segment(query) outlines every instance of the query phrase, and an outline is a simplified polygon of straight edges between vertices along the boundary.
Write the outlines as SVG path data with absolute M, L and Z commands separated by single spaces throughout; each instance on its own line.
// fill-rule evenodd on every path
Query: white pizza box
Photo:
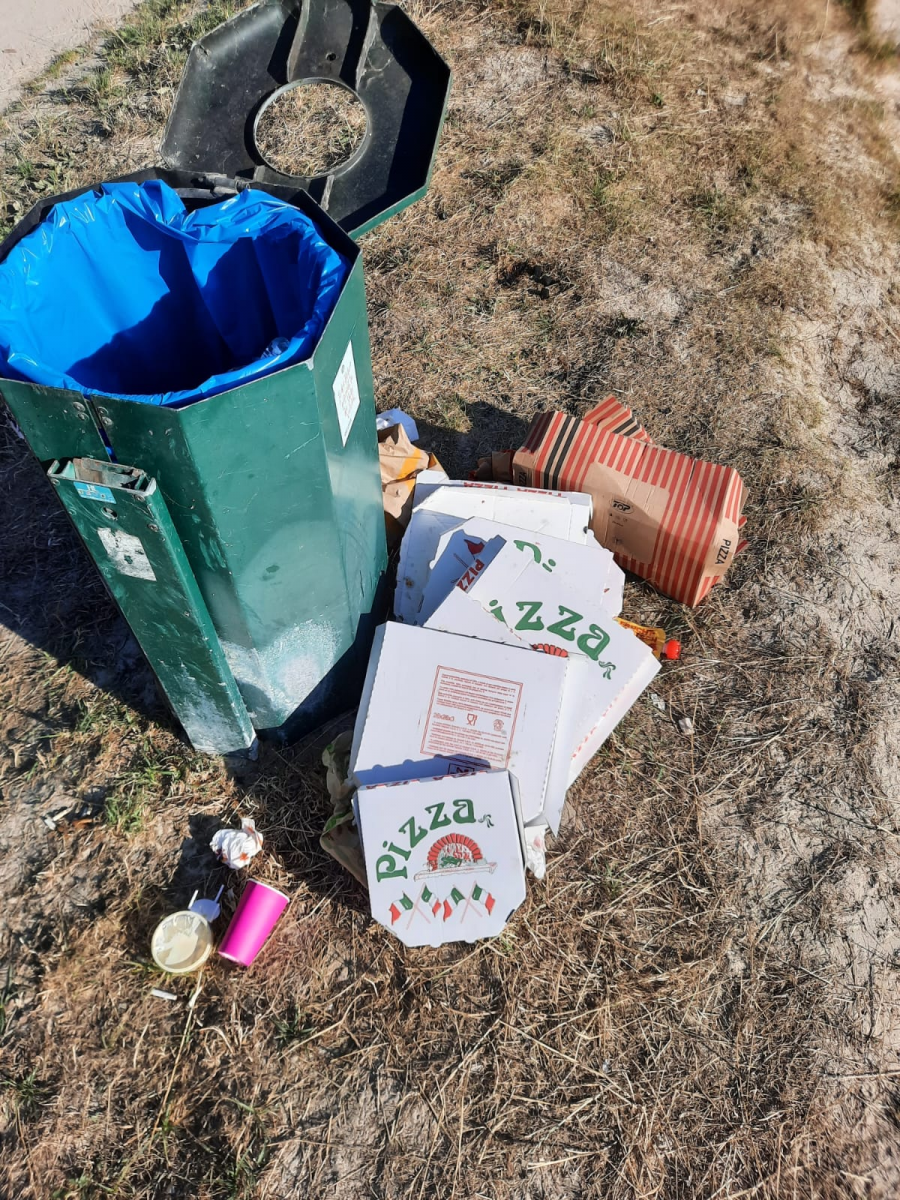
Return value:
M 563 698 L 554 753 L 554 778 L 561 777 L 565 763 L 565 787 L 546 797 L 543 816 L 525 825 L 548 825 L 554 834 L 558 833 L 566 798 L 566 790 L 575 780 L 600 743 L 591 749 L 595 725 L 591 692 L 593 673 L 583 669 L 583 660 L 575 656 L 565 657 L 568 664 L 566 689 Z M 435 628 L 460 634 L 466 637 L 526 648 L 531 648 L 502 622 L 458 587 L 430 620 L 426 628 Z
M 357 818 L 365 857 L 372 916 L 408 946 L 436 946 L 455 941 L 471 942 L 499 934 L 526 896 L 523 831 L 516 782 L 507 770 L 495 770 L 360 787 L 356 796 Z
M 474 516 L 495 520 L 520 528 L 582 543 L 594 537 L 589 528 L 592 512 L 591 498 L 583 493 L 551 492 L 500 484 L 454 481 L 420 483 L 421 475 L 417 479 L 413 513 L 401 544 L 393 612 L 397 620 L 414 624 L 441 534 L 459 527 Z
M 357 786 L 489 769 L 508 769 L 519 781 L 523 819 L 527 822 L 542 820 L 546 805 L 556 807 L 567 786 L 568 754 L 553 755 L 566 682 L 567 660 L 536 653 L 524 646 L 511 646 L 392 622 L 377 629 L 354 732 L 350 762 L 351 777 Z
M 591 726 L 577 744 L 570 763 L 569 786 L 575 781 L 602 745 L 630 710 L 660 669 L 660 664 L 649 650 L 650 660 L 644 661 L 597 723 Z M 585 723 L 579 693 L 579 678 L 591 674 L 591 663 L 589 659 L 573 656 L 570 665 L 571 687 L 567 690 L 561 716 L 561 726 L 576 728 Z
M 538 816 L 525 819 L 526 828 L 549 826 L 554 834 L 558 833 L 566 798 L 566 791 L 573 779 L 571 771 L 573 737 L 581 744 L 588 731 L 573 723 L 570 696 L 573 687 L 570 676 L 578 670 L 576 660 L 554 655 L 567 663 L 566 680 L 550 771 L 552 786 L 548 787 L 544 800 L 542 813 Z M 536 653 L 529 645 L 475 601 L 469 599 L 462 591 L 455 590 L 460 599 L 459 606 L 446 607 L 454 628 L 446 631 L 483 642 L 493 642 Z M 440 625 L 440 615 L 446 611 L 442 605 L 433 619 Z M 580 692 L 582 684 L 575 684 L 575 690 Z
M 416 487 L 414 489 L 414 506 L 417 496 L 420 503 L 435 487 L 456 482 L 463 482 L 450 480 L 443 468 L 439 467 L 425 468 L 415 476 Z
M 595 597 L 581 590 L 578 575 L 561 574 L 557 565 L 550 570 L 507 542 L 483 571 L 464 576 L 425 626 L 477 638 L 518 637 L 534 648 L 570 656 L 567 688 L 560 720 L 557 747 L 568 746 L 571 759 L 566 782 L 571 784 L 661 668 L 648 646 L 602 611 Z M 559 816 L 548 810 L 549 825 L 556 831 Z
M 415 508 L 433 497 L 436 491 L 442 490 L 442 505 L 446 511 L 454 511 L 450 506 L 454 505 L 461 515 L 479 515 L 480 509 L 476 512 L 466 511 L 476 502 L 475 497 L 492 493 L 496 495 L 502 494 L 512 502 L 534 500 L 556 502 L 563 500 L 587 512 L 588 525 L 592 517 L 593 499 L 588 493 L 526 487 L 491 481 L 479 481 L 464 479 L 449 479 L 441 468 L 432 468 L 419 473 L 416 477 L 413 506 Z M 448 494 L 452 491 L 457 493 L 452 497 Z
M 547 571 L 577 579 L 582 592 L 595 597 L 600 610 L 615 617 L 622 611 L 625 576 L 614 560 L 613 554 L 599 544 L 591 532 L 583 544 L 481 518 L 476 518 L 441 534 L 430 569 L 416 623 L 424 625 L 463 575 L 481 572 L 508 541 L 524 554 L 529 555 Z

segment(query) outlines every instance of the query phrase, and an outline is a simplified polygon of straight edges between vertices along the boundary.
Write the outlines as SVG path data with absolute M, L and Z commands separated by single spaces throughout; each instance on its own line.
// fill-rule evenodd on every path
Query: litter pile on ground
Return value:
M 558 833 L 568 789 L 660 670 L 660 661 L 681 651 L 663 632 L 621 619 L 626 576 L 617 560 L 695 603 L 724 573 L 737 551 L 743 486 L 737 473 L 654 447 L 629 410 L 610 399 L 581 422 L 557 413 L 536 418 L 523 449 L 481 460 L 475 480 L 451 480 L 424 451 L 416 451 L 400 421 L 379 431 L 383 468 L 403 455 L 404 503 L 386 503 L 388 521 L 402 528 L 392 620 L 377 629 L 352 740 L 325 752 L 330 774 L 335 811 L 323 837 L 322 845 L 368 885 L 373 916 L 408 945 L 432 945 L 496 935 L 525 897 L 524 870 L 543 876 L 546 835 Z M 576 479 L 583 490 L 559 490 L 549 484 Z M 503 472 L 534 487 L 496 481 Z
M 521 448 L 489 455 L 469 480 L 450 479 L 402 409 L 376 417 L 357 237 L 419 196 L 430 174 L 449 85 L 449 71 L 408 19 L 397 13 L 386 41 L 372 20 L 355 70 L 358 89 L 370 71 L 393 85 L 369 96 L 372 137 L 319 198 L 254 169 L 252 189 L 238 176 L 199 177 L 200 154 L 211 168 L 239 167 L 252 114 L 274 102 L 272 24 L 258 8 L 192 51 L 170 122 L 167 165 L 39 202 L 0 247 L 0 287 L 10 299 L 0 324 L 0 379 L 9 402 L 196 749 L 254 756 L 257 733 L 295 737 L 361 700 L 351 742 L 328 749 L 329 786 L 336 806 L 321 843 L 368 886 L 374 916 L 410 945 L 495 935 L 525 896 L 525 869 L 543 875 L 547 834 L 558 834 L 568 789 L 676 649 L 663 632 L 621 619 L 627 570 L 679 602 L 696 605 L 722 577 L 741 548 L 743 483 L 736 471 L 656 446 L 630 410 L 611 397 L 581 419 L 560 411 L 537 415 Z M 233 80 L 236 106 L 248 120 L 193 144 L 210 111 L 196 76 L 223 82 L 234 68 L 221 46 L 232 37 L 249 39 L 269 67 L 262 78 Z M 249 966 L 289 901 L 283 893 L 251 879 L 217 953 Z M 202 901 L 166 918 L 154 934 L 156 962 L 171 972 L 197 969 L 213 950 L 212 921 Z M 220 860 L 239 870 L 263 847 L 249 818 L 211 843 Z M 294 38 L 281 89 L 294 86 L 302 44 L 344 38 L 321 13 L 319 34 L 282 27 Z M 382 615 L 388 553 L 398 551 L 393 619 L 372 631 Z M 72 291 L 87 299 L 94 321 L 69 321 Z M 416 80 L 416 130 L 402 120 L 410 80 Z

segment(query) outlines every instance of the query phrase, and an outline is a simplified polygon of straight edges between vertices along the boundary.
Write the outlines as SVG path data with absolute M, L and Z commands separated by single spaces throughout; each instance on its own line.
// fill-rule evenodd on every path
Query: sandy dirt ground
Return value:
M 134 7 L 133 0 L 30 0 L 26 3 L 5 0 L 0 6 L 0 112 L 20 95 L 22 86 L 41 74 L 56 56 L 75 49 L 90 39 L 97 29 L 113 25 Z

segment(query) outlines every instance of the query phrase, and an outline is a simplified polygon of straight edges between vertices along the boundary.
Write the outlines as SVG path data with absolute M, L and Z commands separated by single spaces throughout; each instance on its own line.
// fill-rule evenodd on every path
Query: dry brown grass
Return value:
M 681 636 L 686 656 L 656 683 L 668 712 L 642 701 L 578 783 L 544 882 L 496 942 L 408 953 L 370 921 L 364 896 L 316 844 L 326 808 L 316 746 L 264 747 L 259 763 L 236 774 L 185 749 L 158 702 L 146 669 L 22 444 L 7 430 L 0 481 L 3 496 L 2 723 L 9 748 L 0 821 L 6 976 L 0 1049 L 0 1194 L 27 1197 L 456 1197 L 662 1200 L 890 1197 L 897 1194 L 900 919 L 896 818 L 898 485 L 896 297 L 897 128 L 888 71 L 858 53 L 846 10 L 816 3 L 417 0 L 410 8 L 455 67 L 455 88 L 430 196 L 364 240 L 378 403 L 408 407 L 449 469 L 464 472 L 482 451 L 515 443 L 530 415 L 551 404 L 576 413 L 614 390 L 662 443 L 738 465 L 750 486 L 750 549 L 699 610 L 681 609 L 632 581 L 626 612 Z M 12 223 L 36 196 L 152 160 L 189 40 L 225 14 L 157 0 L 111 41 L 84 77 L 70 67 L 9 115 L 0 211 Z M 158 916 L 223 878 L 204 851 L 211 830 L 240 811 L 254 815 L 268 837 L 259 872 L 295 897 L 275 939 L 250 973 L 211 964 L 193 1011 L 185 1006 L 196 981 L 175 982 L 179 1005 L 152 999 L 146 946 Z M 676 715 L 693 717 L 693 738 L 677 733 Z M 39 816 L 68 810 L 53 833 Z
M 338 85 L 325 84 L 301 85 L 289 90 L 266 107 L 260 114 L 256 131 L 256 145 L 271 166 L 288 174 L 305 178 L 325 174 L 347 161 L 361 142 L 366 131 L 366 111 L 354 94 Z

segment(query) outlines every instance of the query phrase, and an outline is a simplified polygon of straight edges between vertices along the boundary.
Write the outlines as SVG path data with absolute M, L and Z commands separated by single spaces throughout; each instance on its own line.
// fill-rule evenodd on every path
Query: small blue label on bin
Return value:
M 113 493 L 109 488 L 89 483 L 75 481 L 74 485 L 79 495 L 85 498 L 113 504 L 115 502 Z

